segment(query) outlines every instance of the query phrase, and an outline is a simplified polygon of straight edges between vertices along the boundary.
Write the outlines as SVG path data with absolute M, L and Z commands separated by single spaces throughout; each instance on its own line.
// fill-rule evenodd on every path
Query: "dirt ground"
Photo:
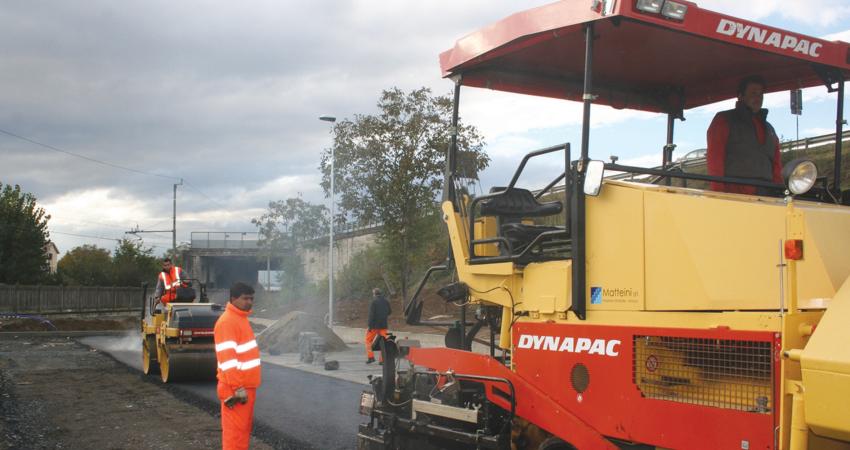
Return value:
M 67 338 L 25 337 L 2 336 L 0 340 L 0 450 L 12 449 L 220 449 L 220 419 L 214 406 L 187 398 L 178 398 L 176 393 L 118 363 L 110 357 Z M 274 448 L 254 437 L 251 449 L 264 450 Z
M 130 316 L 122 316 L 95 318 L 64 318 L 34 317 L 28 318 L 12 316 L 0 316 L 0 332 L 43 331 L 98 331 L 135 329 L 139 327 L 139 316 L 134 315 Z

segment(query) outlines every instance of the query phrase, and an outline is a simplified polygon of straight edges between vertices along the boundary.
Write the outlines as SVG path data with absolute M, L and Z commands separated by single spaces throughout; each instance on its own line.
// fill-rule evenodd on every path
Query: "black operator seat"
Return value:
M 509 240 L 515 253 L 520 251 L 542 233 L 548 231 L 560 230 L 564 228 L 539 225 L 530 225 L 521 223 L 522 218 L 551 216 L 562 212 L 564 205 L 559 201 L 540 203 L 529 190 L 520 188 L 492 187 L 490 193 L 501 193 L 501 195 L 482 201 L 479 213 L 483 216 L 495 216 L 499 218 L 499 228 L 502 235 Z
M 541 217 L 553 215 L 560 213 L 563 207 L 560 201 L 540 203 L 537 200 L 529 190 L 518 188 L 493 187 L 490 191 L 491 194 L 501 192 L 501 195 L 492 198 L 482 202 L 480 208 L 481 215 L 486 216 L 492 216 L 518 218 L 529 217 Z

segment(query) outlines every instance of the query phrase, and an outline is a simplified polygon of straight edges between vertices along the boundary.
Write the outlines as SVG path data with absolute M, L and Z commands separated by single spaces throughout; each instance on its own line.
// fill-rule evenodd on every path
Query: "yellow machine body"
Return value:
M 214 379 L 216 374 L 216 359 L 212 328 L 219 314 L 211 313 L 218 305 L 207 303 L 181 303 L 174 302 L 164 305 L 163 309 L 147 316 L 142 320 L 143 362 L 143 373 L 148 374 L 159 373 L 164 382 Z M 197 328 L 181 323 L 177 316 L 181 313 L 185 314 L 193 311 L 203 313 L 204 319 Z
M 610 326 L 655 327 L 701 330 L 717 328 L 744 331 L 769 331 L 781 336 L 783 357 L 778 382 L 779 400 L 778 449 L 850 448 L 850 237 L 850 208 L 789 199 L 760 197 L 618 181 L 605 181 L 599 197 L 587 197 L 586 234 L 587 299 L 591 298 L 590 286 L 604 286 L 599 301 L 588 302 L 586 320 L 580 320 L 571 310 L 571 259 L 531 263 L 526 265 L 504 262 L 470 264 L 467 212 L 455 210 L 449 201 L 442 208 L 449 231 L 458 278 L 468 285 L 472 302 L 503 307 L 499 346 L 513 351 L 512 324 L 530 322 Z M 673 363 L 674 370 L 687 370 L 688 384 L 670 387 L 667 396 L 686 396 L 684 392 L 722 384 L 724 380 L 706 378 L 677 346 L 651 339 L 635 346 L 638 358 L 650 348 Z M 497 226 L 493 217 L 476 218 L 474 239 L 496 238 Z M 801 260 L 786 260 L 783 243 L 795 239 L 803 241 L 804 255 Z M 775 410 L 770 394 L 774 380 L 768 379 L 752 389 L 766 399 L 764 408 Z M 730 406 L 745 400 L 733 397 L 705 399 L 705 404 Z M 476 256 L 493 256 L 499 253 L 494 244 L 476 245 Z

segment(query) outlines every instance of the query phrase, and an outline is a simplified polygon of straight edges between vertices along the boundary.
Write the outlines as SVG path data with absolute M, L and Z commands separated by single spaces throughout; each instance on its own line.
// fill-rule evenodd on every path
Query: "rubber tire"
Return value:
M 538 446 L 537 450 L 576 450 L 574 446 L 556 437 L 550 437 L 544 441 Z
M 173 377 L 170 376 L 170 364 L 169 357 L 166 351 L 162 348 L 158 348 L 158 357 L 160 369 L 160 373 L 161 379 L 163 383 L 168 383 L 169 381 L 173 381 Z
M 142 370 L 145 375 L 154 375 L 159 374 L 160 369 L 158 361 L 155 357 L 155 352 L 151 352 L 150 349 L 156 347 L 155 340 L 151 335 L 143 339 L 142 360 Z

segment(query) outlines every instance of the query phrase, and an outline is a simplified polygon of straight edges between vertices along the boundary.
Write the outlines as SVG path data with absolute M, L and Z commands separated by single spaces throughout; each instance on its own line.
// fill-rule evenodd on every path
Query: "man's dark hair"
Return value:
M 244 283 L 240 282 L 235 282 L 230 289 L 230 298 L 231 300 L 239 297 L 245 294 L 249 295 L 253 295 L 255 293 L 254 289 L 250 286 Z
M 173 261 L 169 258 L 171 257 L 166 257 L 162 259 L 162 263 L 168 262 L 172 262 Z
M 372 293 L 373 293 L 374 296 L 380 296 L 382 293 L 380 289 L 378 288 L 374 288 Z
M 737 89 L 737 94 L 739 97 L 744 94 L 748 85 L 752 84 L 756 84 L 760 85 L 764 89 L 766 89 L 766 83 L 763 77 L 756 75 L 752 75 L 744 78 L 740 80 Z

